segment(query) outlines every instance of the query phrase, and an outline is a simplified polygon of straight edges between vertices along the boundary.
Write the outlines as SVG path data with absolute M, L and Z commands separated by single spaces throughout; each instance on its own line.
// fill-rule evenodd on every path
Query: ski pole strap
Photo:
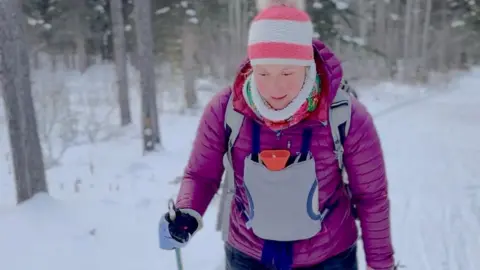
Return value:
M 168 211 L 170 220 L 172 221 L 176 219 L 176 209 L 175 204 L 173 200 L 174 199 L 170 199 L 168 202 Z

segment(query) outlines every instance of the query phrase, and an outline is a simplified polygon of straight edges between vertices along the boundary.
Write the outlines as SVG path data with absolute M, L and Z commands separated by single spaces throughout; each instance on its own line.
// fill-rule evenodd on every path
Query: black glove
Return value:
M 168 229 L 172 238 L 176 241 L 182 243 L 186 243 L 190 238 L 199 228 L 199 224 L 196 218 L 188 213 L 181 210 L 180 208 L 175 211 L 175 219 L 171 220 L 169 212 L 167 212 L 164 217 L 168 224 Z

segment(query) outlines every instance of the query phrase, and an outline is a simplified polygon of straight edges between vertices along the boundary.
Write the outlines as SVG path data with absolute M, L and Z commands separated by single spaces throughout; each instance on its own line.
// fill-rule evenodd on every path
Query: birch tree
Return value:
M 123 14 L 123 7 L 122 0 L 111 0 L 110 5 L 112 22 L 114 53 L 117 80 L 118 94 L 117 96 L 119 105 L 121 123 L 122 127 L 131 123 L 131 117 L 129 101 L 128 79 L 127 70 L 127 61 L 125 33 L 125 30 Z
M 32 197 L 39 192 L 47 192 L 47 186 L 41 147 L 37 129 L 36 115 L 32 98 L 30 76 L 29 58 L 25 33 L 26 26 L 25 17 L 22 13 L 20 1 L 14 0 L 2 0 L 0 4 L 0 80 L 2 85 L 6 111 L 15 178 L 17 198 L 17 202 L 20 203 Z

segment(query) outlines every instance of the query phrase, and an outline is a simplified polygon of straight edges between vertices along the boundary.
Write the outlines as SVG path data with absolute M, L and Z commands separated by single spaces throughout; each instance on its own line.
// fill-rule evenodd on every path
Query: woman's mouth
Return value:
M 275 97 L 270 97 L 274 100 L 281 100 L 287 97 L 287 95 L 283 95 L 285 96 Z

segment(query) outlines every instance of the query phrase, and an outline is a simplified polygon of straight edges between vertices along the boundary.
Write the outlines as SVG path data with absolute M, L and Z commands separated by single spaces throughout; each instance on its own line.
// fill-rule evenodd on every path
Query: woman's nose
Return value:
M 281 92 L 282 90 L 285 86 L 281 79 L 275 79 L 272 86 L 274 87 L 275 91 Z

